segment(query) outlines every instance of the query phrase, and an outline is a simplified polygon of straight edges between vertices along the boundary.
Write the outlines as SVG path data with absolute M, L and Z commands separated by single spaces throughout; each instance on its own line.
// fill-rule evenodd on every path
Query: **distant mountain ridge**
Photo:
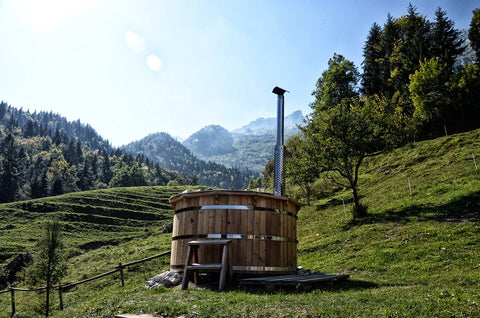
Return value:
M 276 135 L 277 123 L 277 118 L 265 118 L 261 117 L 251 122 L 250 123 L 230 132 L 238 134 L 255 135 L 266 135 L 264 134 Z M 297 110 L 284 118 L 284 127 L 285 129 L 284 134 L 289 137 L 299 132 L 297 126 L 303 124 L 304 117 L 301 111 Z
M 210 125 L 205 127 L 193 134 L 183 142 L 184 147 L 185 146 L 193 152 L 202 156 L 210 156 L 227 154 L 236 150 L 233 146 L 233 138 L 231 133 L 227 130 L 221 126 L 217 125 Z
M 217 187 L 227 189 L 242 189 L 247 187 L 250 180 L 255 175 L 246 169 L 238 169 L 224 166 L 214 162 L 208 162 L 199 158 L 183 145 L 168 134 L 168 133 L 162 132 L 148 135 L 142 139 L 121 147 L 122 150 L 133 154 L 144 156 L 153 162 L 157 162 L 161 166 L 178 172 L 186 177 L 196 176 L 201 185 Z
M 245 169 L 252 171 L 258 176 L 263 172 L 266 163 L 273 158 L 274 148 L 276 142 L 277 118 L 265 118 L 261 117 L 241 127 L 230 132 L 224 128 L 218 125 L 213 125 L 207 126 L 196 132 L 183 142 L 183 145 L 200 158 L 206 161 L 212 161 L 230 168 Z M 285 139 L 300 132 L 298 126 L 302 125 L 304 121 L 304 117 L 301 111 L 297 110 L 284 118 L 284 131 Z
M 471 46 L 471 42 L 469 38 L 468 37 L 468 30 L 462 29 L 464 30 L 459 30 L 460 32 L 460 39 L 464 40 L 465 50 L 458 56 L 457 56 L 455 64 L 456 67 L 463 67 L 467 65 L 469 63 L 474 63 L 476 59 L 475 53 L 472 47 Z

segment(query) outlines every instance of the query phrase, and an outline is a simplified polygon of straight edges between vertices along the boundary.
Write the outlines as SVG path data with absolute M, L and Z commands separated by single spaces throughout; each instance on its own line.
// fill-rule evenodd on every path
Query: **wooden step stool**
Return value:
M 182 285 L 182 290 L 186 290 L 188 287 L 188 272 L 193 270 L 194 276 L 194 281 L 197 285 L 198 279 L 198 273 L 201 271 L 220 271 L 219 291 L 223 290 L 225 286 L 226 274 L 232 275 L 229 248 L 230 240 L 200 240 L 198 241 L 192 241 L 188 242 L 188 247 L 183 276 Z M 198 254 L 198 247 L 207 245 L 219 245 L 223 246 L 221 263 L 213 264 L 202 264 L 196 263 L 199 261 Z

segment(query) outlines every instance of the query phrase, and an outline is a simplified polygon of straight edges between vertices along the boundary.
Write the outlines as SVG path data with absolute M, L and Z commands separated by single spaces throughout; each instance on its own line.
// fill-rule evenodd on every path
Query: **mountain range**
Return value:
M 263 171 L 266 163 L 273 158 L 274 150 L 276 140 L 277 118 L 259 118 L 237 129 L 230 131 L 218 125 L 211 125 L 203 128 L 193 134 L 183 142 L 184 146 L 201 159 L 218 163 L 230 168 L 247 169 L 254 172 L 257 177 Z M 304 118 L 302 112 L 298 110 L 289 115 L 284 118 L 284 132 L 285 140 L 289 137 L 299 132 L 298 126 L 303 124 Z
M 248 135 L 271 135 L 275 136 L 277 127 L 277 118 L 265 118 L 261 117 L 251 122 L 250 123 L 232 131 L 233 134 Z M 285 131 L 284 133 L 286 138 L 298 133 L 297 125 L 302 125 L 303 123 L 304 117 L 301 111 L 297 110 L 284 118 L 284 127 Z
M 125 151 L 134 155 L 141 154 L 153 162 L 157 162 L 163 167 L 190 175 L 194 174 L 199 177 L 200 182 L 204 181 L 205 174 L 210 175 L 213 171 L 227 169 L 223 172 L 231 175 L 241 171 L 250 177 L 258 177 L 263 170 L 267 162 L 273 158 L 276 134 L 276 118 L 259 118 L 231 132 L 219 125 L 209 125 L 196 132 L 186 139 L 182 144 L 166 133 L 157 133 L 151 134 L 140 140 L 133 142 L 121 147 Z M 299 132 L 297 125 L 302 125 L 304 118 L 301 111 L 296 111 L 284 118 L 285 139 Z
M 230 132 L 220 126 L 207 126 L 191 136 L 184 145 L 173 138 L 167 133 L 156 133 L 119 148 L 113 147 L 90 126 L 79 121 L 68 121 L 62 115 L 45 112 L 32 113 L 13 107 L 2 101 L 0 105 L 0 202 L 7 202 L 27 199 L 78 191 L 112 187 L 150 185 L 173 185 L 196 184 L 227 189 L 245 189 L 253 178 L 257 178 L 273 155 L 275 120 L 262 118 L 242 127 L 248 133 L 244 134 Z M 299 111 L 285 119 L 287 135 L 295 130 L 293 122 L 298 121 L 303 117 Z

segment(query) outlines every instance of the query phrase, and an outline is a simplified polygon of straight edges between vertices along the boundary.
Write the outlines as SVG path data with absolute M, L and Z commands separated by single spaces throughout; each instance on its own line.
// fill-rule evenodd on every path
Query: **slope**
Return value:
M 232 290 L 221 293 L 205 288 L 191 288 L 187 291 L 161 288 L 156 290 L 148 290 L 143 287 L 147 278 L 168 267 L 168 260 L 139 267 L 127 273 L 126 287 L 120 289 L 118 280 L 108 280 L 76 289 L 64 295 L 65 311 L 53 313 L 55 317 L 110 317 L 123 312 L 155 312 L 164 316 L 217 317 L 417 317 L 476 317 L 480 315 L 479 292 L 480 243 L 480 171 L 476 169 L 474 159 L 480 156 L 480 129 L 465 133 L 409 145 L 390 153 L 369 158 L 362 169 L 360 182 L 363 202 L 369 205 L 369 217 L 354 221 L 349 212 L 351 208 L 349 192 L 339 189 L 300 210 L 298 221 L 298 264 L 308 269 L 337 273 L 348 273 L 352 277 L 347 283 L 334 287 L 327 287 L 308 293 L 281 291 L 271 293 L 255 290 Z M 170 236 L 162 233 L 121 243 L 117 246 L 107 246 L 73 257 L 70 266 L 81 269 L 68 277 L 72 282 L 83 275 L 89 277 L 99 273 L 101 269 L 110 269 L 119 261 L 124 262 L 170 249 Z M 20 293 L 18 300 L 22 318 L 31 312 L 29 297 Z M 9 298 L 5 294 L 0 300 L 0 311 L 9 312 Z
M 68 246 L 83 250 L 87 250 L 104 245 L 117 244 L 122 241 L 147 234 L 150 228 L 156 228 L 167 222 L 171 222 L 172 213 L 168 198 L 172 195 L 184 191 L 186 187 L 159 187 L 143 187 L 117 188 L 79 192 L 20 202 L 8 203 L 0 205 L 0 261 L 4 261 L 14 255 L 31 249 L 40 236 L 39 232 L 46 220 L 57 219 L 64 224 Z M 189 187 L 195 189 L 199 187 Z

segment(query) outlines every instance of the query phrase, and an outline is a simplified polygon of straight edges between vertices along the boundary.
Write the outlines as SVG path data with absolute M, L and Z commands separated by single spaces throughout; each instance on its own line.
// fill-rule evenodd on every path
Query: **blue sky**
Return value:
M 389 12 L 394 18 L 406 14 L 409 1 L 432 22 L 436 8 L 440 6 L 461 30 L 468 28 L 472 17 L 472 10 L 480 6 L 479 0 L 425 0 L 421 1 L 383 0 L 292 1 L 188 0 L 162 1 L 158 0 L 85 0 L 81 1 L 59 0 L 0 0 L 0 99 L 16 107 L 32 111 L 52 111 L 73 120 L 79 119 L 95 128 L 99 134 L 117 146 L 142 138 L 151 133 L 164 131 L 185 138 L 206 125 L 217 124 L 232 130 L 260 117 L 276 117 L 276 96 L 270 92 L 277 85 L 290 91 L 285 98 L 285 114 L 301 109 L 304 114 L 310 113 L 311 92 L 334 53 L 342 54 L 360 69 L 364 42 L 373 22 L 383 25 Z

